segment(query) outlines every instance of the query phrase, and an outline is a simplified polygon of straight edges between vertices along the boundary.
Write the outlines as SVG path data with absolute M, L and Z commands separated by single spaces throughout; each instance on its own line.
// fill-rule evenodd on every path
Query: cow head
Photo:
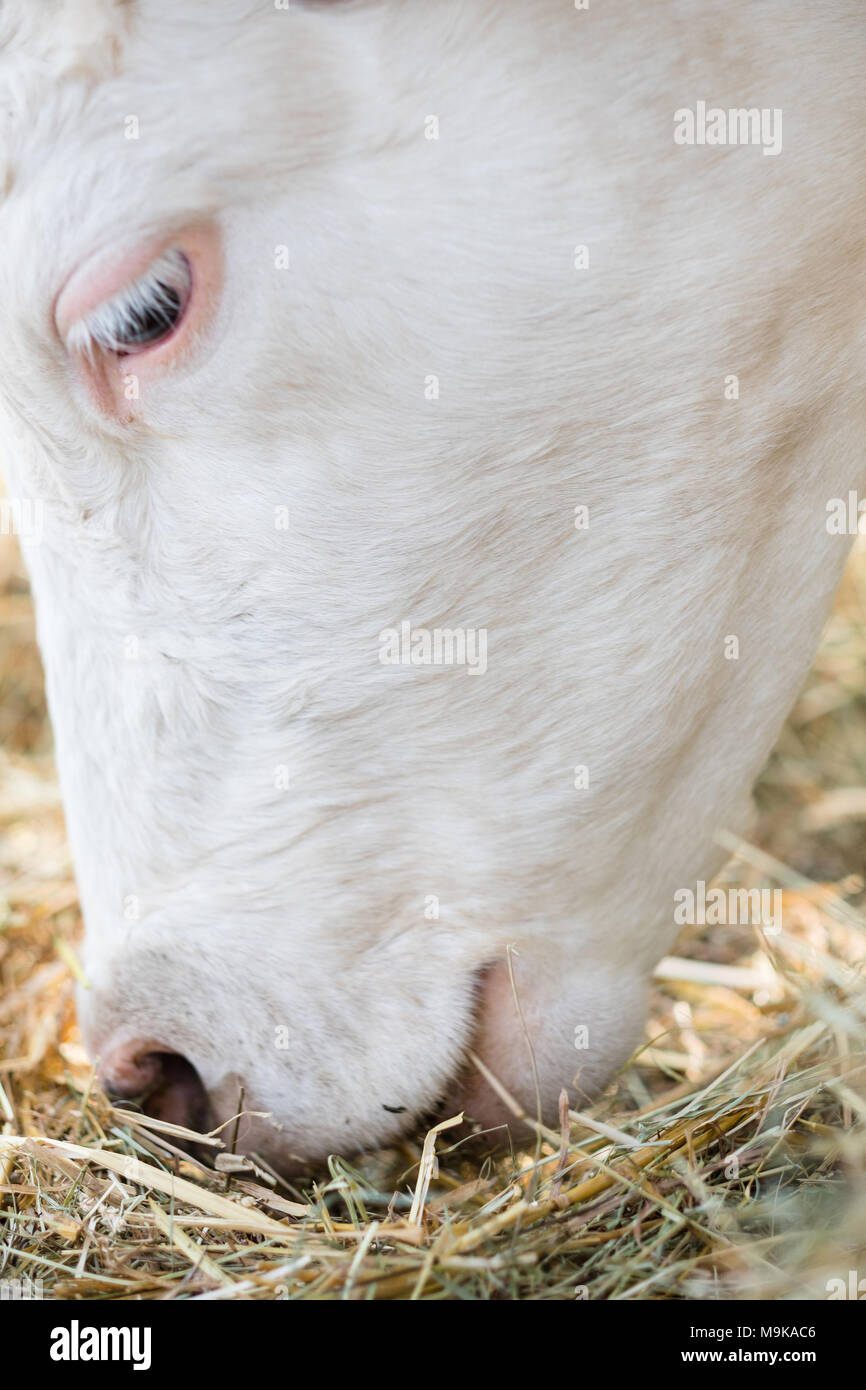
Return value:
M 788 562 L 828 489 L 820 470 L 804 468 L 796 491 L 780 471 L 787 415 L 724 404 L 725 372 L 755 370 L 768 400 L 813 325 L 789 324 L 786 360 L 767 359 L 760 328 L 741 336 L 733 295 L 778 322 L 788 277 L 761 262 L 760 296 L 724 261 L 735 242 L 717 231 L 736 190 L 785 221 L 785 184 L 763 204 L 747 180 L 778 179 L 781 161 L 757 160 L 742 185 L 715 176 L 692 197 L 669 128 L 675 82 L 633 89 L 650 151 L 627 155 L 585 135 L 603 83 L 604 19 L 578 39 L 569 7 L 392 3 L 272 6 L 57 2 L 51 23 L 14 0 L 0 10 L 0 393 L 3 461 L 13 497 L 38 503 L 39 526 L 26 539 L 63 791 L 87 930 L 80 1007 L 85 1039 L 115 1092 L 141 1094 L 170 1119 L 225 1120 L 239 1105 L 261 1113 L 240 1138 L 280 1163 L 391 1138 L 419 1116 L 458 1108 L 495 1122 L 502 1107 L 486 1085 L 458 1081 L 473 1040 L 504 1087 L 528 1107 L 553 1104 L 562 1081 L 597 1087 L 639 1036 L 645 976 L 672 932 L 672 890 L 713 868 L 712 826 L 733 820 L 797 685 L 840 564 L 816 541 L 799 587 L 788 583 Z M 831 399 L 806 377 L 789 391 L 807 406 Z M 745 653 L 735 668 L 721 654 L 733 622 Z M 696 256 L 683 271 L 684 218 Z M 599 250 L 598 274 L 586 275 L 587 244 Z M 765 629 L 778 601 L 779 638 Z

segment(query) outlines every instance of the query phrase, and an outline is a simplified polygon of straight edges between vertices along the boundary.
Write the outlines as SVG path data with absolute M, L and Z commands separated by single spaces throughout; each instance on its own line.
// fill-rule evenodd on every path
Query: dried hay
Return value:
M 302 1192 L 232 1161 L 229 1129 L 206 1140 L 207 1162 L 182 1152 L 183 1133 L 108 1103 L 76 1038 L 72 996 L 80 922 L 49 749 L 28 597 L 16 556 L 9 547 L 0 554 L 0 882 L 6 899 L 0 904 L 0 1279 L 55 1299 L 650 1299 L 825 1298 L 828 1280 L 866 1266 L 866 1003 L 861 968 L 866 948 L 862 870 L 866 827 L 866 550 L 855 552 L 815 666 L 759 787 L 760 823 L 754 846 L 738 844 L 724 883 L 783 889 L 785 929 L 771 937 L 748 927 L 689 927 L 661 968 L 644 1046 L 601 1100 L 584 1113 L 562 1107 L 560 1132 L 541 1130 L 527 1116 L 515 1122 L 526 1143 L 495 1161 L 444 1127 L 385 1153 L 331 1162 Z

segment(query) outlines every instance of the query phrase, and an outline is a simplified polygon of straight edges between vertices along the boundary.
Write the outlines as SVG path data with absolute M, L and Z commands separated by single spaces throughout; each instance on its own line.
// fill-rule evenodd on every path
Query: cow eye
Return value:
M 187 257 L 180 250 L 170 249 L 159 256 L 142 276 L 94 310 L 70 330 L 69 346 L 92 358 L 97 349 L 121 356 L 133 355 L 161 342 L 170 336 L 182 322 L 191 293 L 192 273 Z

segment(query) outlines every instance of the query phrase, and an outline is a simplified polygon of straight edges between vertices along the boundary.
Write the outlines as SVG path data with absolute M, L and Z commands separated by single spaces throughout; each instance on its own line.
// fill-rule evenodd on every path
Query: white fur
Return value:
M 845 558 L 845 542 L 825 531 L 826 500 L 864 484 L 864 19 L 857 3 L 794 11 L 785 1 L 572 7 L 560 0 L 384 0 L 283 11 L 234 3 L 57 3 L 48 26 L 15 1 L 2 9 L 0 253 L 2 452 L 12 494 L 45 499 L 45 536 L 29 553 L 59 763 L 87 928 L 82 1023 L 95 1054 L 118 1037 L 155 1037 L 187 1053 L 225 1116 L 245 1084 L 248 1106 L 273 1112 L 246 1140 L 278 1160 L 386 1140 L 439 1099 L 496 1118 L 486 1093 L 454 1084 L 473 1027 L 478 971 L 516 945 L 515 972 L 549 1110 L 562 1083 L 597 1088 L 640 1037 L 645 979 L 674 936 L 673 893 L 718 870 L 715 828 L 742 826 L 751 788 L 806 671 Z M 217 222 L 225 248 L 225 290 L 193 359 L 144 388 L 131 425 L 103 418 L 83 394 L 51 317 L 59 288 L 88 257 L 133 247 L 194 220 Z M 784 110 L 783 153 L 675 146 L 673 112 L 700 99 Z M 378 633 L 407 619 L 419 626 L 487 628 L 487 672 L 383 666 Z M 532 1107 L 533 1074 L 500 967 L 482 1002 L 479 1045 L 509 1088 Z M 575 1026 L 589 1026 L 590 1050 L 574 1051 Z M 724 400 L 724 379 L 739 376 L 740 401 Z M 574 766 L 589 768 L 590 790 L 574 790 Z M 575 506 L 590 508 L 589 530 L 574 530 Z M 589 269 L 574 269 L 574 246 L 589 246 Z M 727 635 L 739 637 L 740 660 L 724 660 Z M 139 140 L 123 138 L 128 114 L 139 117 Z M 273 248 L 286 245 L 291 267 L 276 269 Z

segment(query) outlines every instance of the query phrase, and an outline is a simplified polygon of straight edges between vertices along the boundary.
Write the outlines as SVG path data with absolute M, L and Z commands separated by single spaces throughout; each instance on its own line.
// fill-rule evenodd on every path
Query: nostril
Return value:
M 159 1058 L 161 1075 L 154 1088 L 144 1099 L 143 1108 L 147 1114 L 198 1132 L 204 1131 L 208 1124 L 208 1103 L 205 1089 L 195 1068 L 185 1057 L 175 1053 L 155 1054 Z
M 161 1074 L 161 1057 L 168 1055 L 155 1049 L 147 1050 L 152 1044 L 131 1044 L 111 1053 L 101 1066 L 101 1078 L 107 1094 L 113 1099 L 128 1099 L 138 1097 L 153 1088 Z
M 154 1118 L 200 1132 L 207 1128 L 209 1109 L 206 1090 L 194 1066 L 182 1055 L 149 1042 L 127 1044 L 111 1053 L 101 1067 L 103 1086 L 111 1099 L 136 1100 L 144 1113 Z

